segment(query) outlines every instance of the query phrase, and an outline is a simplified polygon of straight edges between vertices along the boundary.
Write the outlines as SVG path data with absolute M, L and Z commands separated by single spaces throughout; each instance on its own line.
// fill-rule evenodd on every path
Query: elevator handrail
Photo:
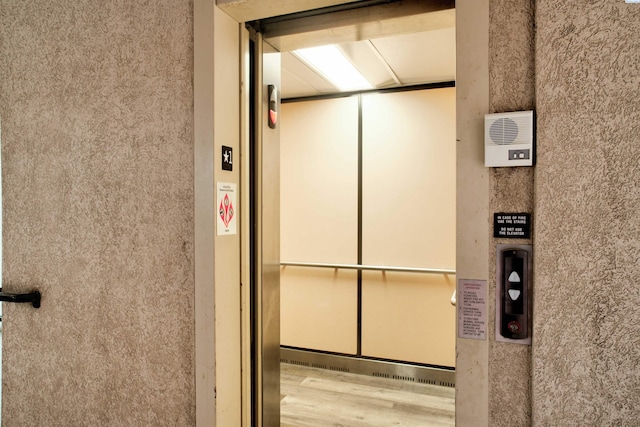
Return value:
M 353 264 L 340 264 L 320 263 L 298 262 L 280 262 L 281 266 L 305 267 L 318 268 L 347 269 L 365 271 L 383 271 L 416 273 L 449 275 L 456 274 L 456 270 L 446 269 L 436 269 L 426 268 L 406 267 L 380 266 Z

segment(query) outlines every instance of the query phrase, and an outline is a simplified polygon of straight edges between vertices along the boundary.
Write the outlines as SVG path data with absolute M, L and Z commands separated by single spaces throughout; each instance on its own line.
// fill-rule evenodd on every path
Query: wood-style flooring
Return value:
M 316 427 L 327 426 L 338 427 L 411 426 L 422 427 L 455 425 L 454 401 L 455 389 L 444 387 L 399 380 L 367 376 L 281 363 L 281 427 Z

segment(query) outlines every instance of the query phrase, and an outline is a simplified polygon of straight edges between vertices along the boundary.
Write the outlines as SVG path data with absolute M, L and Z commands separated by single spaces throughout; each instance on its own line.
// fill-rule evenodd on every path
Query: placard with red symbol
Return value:
M 217 188 L 217 201 L 216 205 L 217 209 L 217 235 L 232 235 L 237 234 L 237 216 L 238 218 L 236 191 L 237 185 L 233 183 L 223 183 L 219 182 Z

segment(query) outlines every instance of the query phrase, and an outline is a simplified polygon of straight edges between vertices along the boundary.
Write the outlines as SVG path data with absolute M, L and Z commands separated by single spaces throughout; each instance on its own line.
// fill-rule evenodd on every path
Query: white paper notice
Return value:
M 458 323 L 458 337 L 482 340 L 486 340 L 487 317 L 486 298 L 487 286 L 487 282 L 483 280 L 472 280 L 458 279 L 457 301 Z
M 233 183 L 224 183 L 218 182 L 217 187 L 217 205 L 218 209 L 217 222 L 217 235 L 233 235 L 237 234 L 237 219 L 238 213 L 237 209 L 236 190 L 237 185 Z

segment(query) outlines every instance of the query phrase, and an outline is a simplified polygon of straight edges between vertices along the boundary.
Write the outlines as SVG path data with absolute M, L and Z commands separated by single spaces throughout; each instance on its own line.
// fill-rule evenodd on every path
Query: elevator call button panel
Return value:
M 496 334 L 497 340 L 530 344 L 531 340 L 531 282 L 532 252 L 531 245 L 497 245 L 496 321 Z

